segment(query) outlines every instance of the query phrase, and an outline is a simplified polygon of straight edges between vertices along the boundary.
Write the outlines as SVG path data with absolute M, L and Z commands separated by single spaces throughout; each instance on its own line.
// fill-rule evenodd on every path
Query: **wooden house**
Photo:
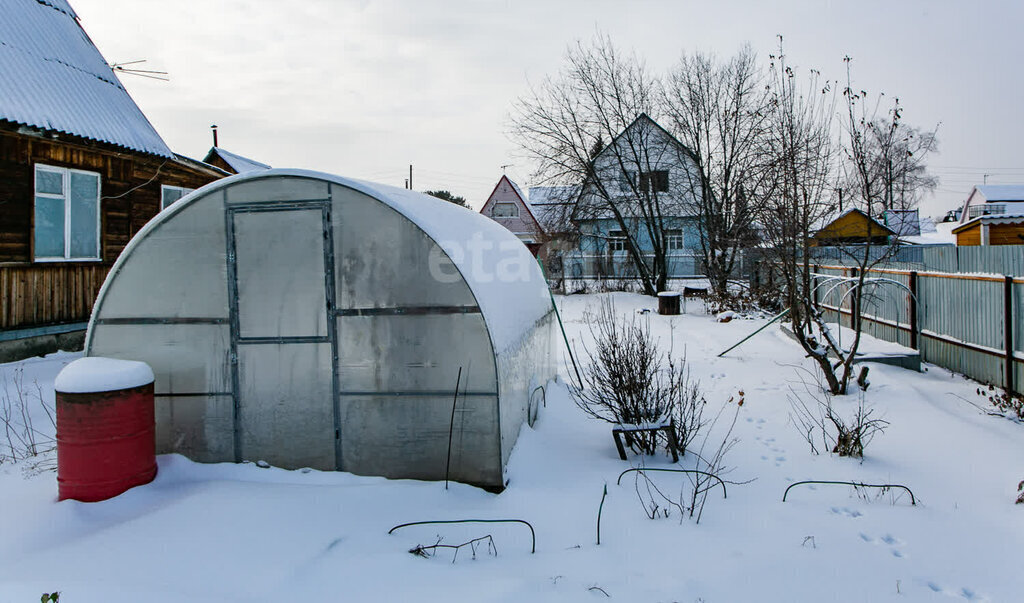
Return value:
M 898 234 L 895 231 L 871 218 L 860 209 L 851 209 L 844 212 L 818 230 L 813 236 L 813 244 L 817 246 L 862 245 L 869 242 L 873 245 L 887 245 L 892 237 Z
M 520 188 L 511 180 L 503 174 L 482 208 L 481 213 L 502 225 L 523 242 L 535 257 L 540 253 L 545 234 L 544 230 Z
M 979 185 L 974 187 L 965 202 L 960 215 L 960 223 L 953 231 L 958 246 L 1017 245 L 1024 244 L 1024 185 Z
M 164 207 L 187 192 L 227 175 L 223 170 L 172 152 L 136 105 L 82 27 L 67 0 L 9 0 L 0 23 L 0 81 L 5 82 L 0 97 L 0 360 L 71 347 L 82 337 L 97 293 L 116 257 L 137 231 Z
M 212 147 L 203 160 L 203 162 L 221 169 L 231 174 L 238 174 L 271 169 L 270 165 L 227 151 L 215 145 L 216 146 Z
M 668 263 L 668 272 L 674 278 L 700 274 L 702 229 L 697 210 L 697 194 L 692 175 L 697 173 L 693 152 L 646 114 L 641 114 L 594 157 L 591 173 L 582 185 L 572 211 L 572 221 L 579 229 L 579 243 L 576 251 L 566 263 L 566 275 L 597 275 L 620 276 L 620 272 L 633 270 L 628 250 L 630 241 L 642 257 L 654 258 L 656 248 L 661 245 Z
M 1010 214 L 984 215 L 976 217 L 953 229 L 953 233 L 956 237 L 956 245 L 961 246 L 1016 245 L 1024 245 L 1024 213 L 1012 213 Z

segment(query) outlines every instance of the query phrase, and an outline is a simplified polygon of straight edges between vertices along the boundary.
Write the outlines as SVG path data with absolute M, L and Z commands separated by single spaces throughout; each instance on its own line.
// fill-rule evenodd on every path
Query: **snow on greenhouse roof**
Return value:
M 0 0 L 0 98 L 0 119 L 45 130 L 60 132 L 159 156 L 172 157 L 171 151 L 132 99 L 80 25 L 74 12 L 65 0 Z
M 236 175 L 213 182 L 191 193 L 159 214 L 134 236 L 119 258 L 118 264 L 131 255 L 131 251 L 153 229 L 195 201 L 216 190 L 248 180 L 277 177 L 309 178 L 333 183 L 361 192 L 386 204 L 410 220 L 439 245 L 450 258 L 469 286 L 481 310 L 496 353 L 501 352 L 518 341 L 539 320 L 553 309 L 546 281 L 536 260 L 522 242 L 501 225 L 475 211 L 415 191 L 308 170 L 276 168 Z M 98 297 L 102 298 L 111 279 L 107 279 Z

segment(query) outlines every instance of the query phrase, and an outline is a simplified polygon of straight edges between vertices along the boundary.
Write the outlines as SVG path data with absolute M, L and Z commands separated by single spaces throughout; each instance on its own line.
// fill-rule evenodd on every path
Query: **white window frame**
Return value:
M 102 180 L 99 173 L 91 171 L 60 167 L 37 163 L 34 167 L 33 174 L 33 253 L 35 262 L 101 261 L 102 239 L 101 225 L 102 221 L 102 208 L 100 202 L 102 195 Z M 71 220 L 70 181 L 72 173 L 86 174 L 95 177 L 97 181 L 96 212 L 96 256 L 73 257 L 69 255 L 71 251 Z M 64 205 L 64 257 L 37 256 L 35 252 L 35 209 L 37 197 L 62 200 Z M 62 174 L 62 194 L 43 193 L 36 191 L 37 181 L 36 173 L 40 171 Z
M 491 214 L 493 218 L 518 218 L 520 214 L 519 208 L 517 204 L 512 202 L 495 202 L 492 208 L 492 212 Z M 514 213 L 507 215 L 497 215 L 497 209 L 499 205 L 504 206 L 509 206 L 514 209 Z
M 666 229 L 665 231 L 666 251 L 681 251 L 685 249 L 685 235 L 682 229 Z
M 609 231 L 608 240 L 608 250 L 611 252 L 622 252 L 626 251 L 626 232 L 619 230 Z
M 161 211 L 167 208 L 170 204 L 164 204 L 164 195 L 165 191 L 170 190 L 179 191 L 182 193 L 179 199 L 184 196 L 194 191 L 195 189 L 169 185 L 161 185 Z M 175 200 L 172 204 L 178 200 Z

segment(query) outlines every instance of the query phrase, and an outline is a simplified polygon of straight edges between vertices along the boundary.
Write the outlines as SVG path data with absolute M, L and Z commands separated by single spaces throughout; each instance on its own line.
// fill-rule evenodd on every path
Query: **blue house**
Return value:
M 592 174 L 584 183 L 572 211 L 572 220 L 579 232 L 577 248 L 565 256 L 564 274 L 569 277 L 627 277 L 636 275 L 637 269 L 633 251 L 651 265 L 659 249 L 665 252 L 669 278 L 701 275 L 701 238 L 696 199 L 700 189 L 700 177 L 690 150 L 644 113 L 594 156 Z

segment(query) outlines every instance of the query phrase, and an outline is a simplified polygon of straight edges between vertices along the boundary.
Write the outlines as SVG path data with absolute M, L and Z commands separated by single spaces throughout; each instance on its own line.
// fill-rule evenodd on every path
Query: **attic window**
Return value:
M 644 192 L 668 192 L 669 188 L 669 172 L 666 170 L 653 170 L 655 171 L 643 172 L 640 175 L 640 190 Z
M 100 222 L 99 202 L 100 190 L 100 175 L 96 173 L 37 164 L 35 169 L 34 234 L 34 256 L 36 261 L 83 260 L 99 260 Z
M 506 218 L 507 217 L 519 217 L 519 209 L 517 205 L 513 203 L 495 203 L 492 209 L 492 217 Z

